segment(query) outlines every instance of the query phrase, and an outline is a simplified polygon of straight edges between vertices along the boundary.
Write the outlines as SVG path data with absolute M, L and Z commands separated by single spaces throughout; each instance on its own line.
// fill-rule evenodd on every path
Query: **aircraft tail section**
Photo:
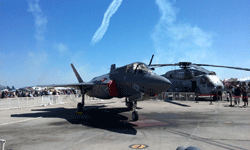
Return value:
M 11 89 L 8 85 L 7 88 L 10 92 L 11 90 Z
M 71 62 L 71 66 L 77 78 L 79 83 L 84 83 L 82 79 L 75 68 L 73 64 Z

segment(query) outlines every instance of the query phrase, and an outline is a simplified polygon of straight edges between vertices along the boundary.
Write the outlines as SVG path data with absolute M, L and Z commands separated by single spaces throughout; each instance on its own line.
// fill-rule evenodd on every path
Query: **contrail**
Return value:
M 104 15 L 103 20 L 101 25 L 95 33 L 92 39 L 91 43 L 92 45 L 96 43 L 97 42 L 99 42 L 104 35 L 109 25 L 110 19 L 117 10 L 121 4 L 122 2 L 122 0 L 113 0 L 113 1 L 109 6 L 107 10 Z
M 35 22 L 36 32 L 35 37 L 37 41 L 41 41 L 44 40 L 44 33 L 46 30 L 47 19 L 46 18 L 43 14 L 42 10 L 39 5 L 39 3 L 38 5 L 39 0 L 27 0 L 29 7 L 28 12 L 31 12 L 32 14 L 35 18 Z

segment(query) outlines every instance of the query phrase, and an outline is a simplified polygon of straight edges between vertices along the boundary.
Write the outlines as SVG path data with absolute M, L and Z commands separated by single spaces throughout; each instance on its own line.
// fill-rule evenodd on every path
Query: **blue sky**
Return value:
M 189 61 L 195 63 L 200 63 L 250 68 L 250 29 L 250 14 L 249 10 L 250 4 L 250 0 L 211 0 L 207 1 L 193 0 L 183 0 L 179 1 L 167 0 L 85 0 L 66 1 L 62 0 L 53 1 L 47 0 L 2 0 L 0 4 L 0 20 L 1 24 L 0 41 L 0 84 L 18 87 L 31 86 L 41 84 L 59 84 L 77 82 L 69 63 L 73 63 L 80 74 L 85 81 L 89 81 L 95 76 L 101 75 L 108 72 L 111 64 L 115 63 L 117 67 L 125 65 L 129 63 L 140 61 L 144 62 L 148 64 L 152 54 L 156 54 L 152 63 L 176 63 L 182 61 Z M 221 79 L 233 77 L 238 78 L 246 77 L 250 76 L 250 72 L 219 68 L 205 67 L 216 72 Z M 156 73 L 162 74 L 178 67 L 166 67 L 155 70 Z

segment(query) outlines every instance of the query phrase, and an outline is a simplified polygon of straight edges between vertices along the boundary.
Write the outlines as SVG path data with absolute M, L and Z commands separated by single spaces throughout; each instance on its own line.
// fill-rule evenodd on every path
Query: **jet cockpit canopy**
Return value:
M 142 63 L 132 63 L 134 64 L 127 65 L 126 73 L 135 74 L 144 74 L 152 72 L 151 70 L 146 64 Z

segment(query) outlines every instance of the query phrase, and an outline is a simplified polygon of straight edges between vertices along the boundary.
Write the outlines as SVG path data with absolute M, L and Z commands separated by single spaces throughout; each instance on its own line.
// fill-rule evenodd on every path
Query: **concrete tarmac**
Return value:
M 212 106 L 207 102 L 202 102 L 196 103 L 192 101 L 169 101 L 169 102 L 153 100 L 142 101 L 138 102 L 139 120 L 136 122 L 132 121 L 132 112 L 125 107 L 124 99 L 113 99 L 104 101 L 92 100 L 86 100 L 86 106 L 82 115 L 75 114 L 77 102 L 72 102 L 64 104 L 54 105 L 43 107 L 37 107 L 17 109 L 5 110 L 0 110 L 0 139 L 6 139 L 5 150 L 45 150 L 65 150 L 69 149 L 74 150 L 82 149 L 91 150 L 102 150 L 121 149 L 128 150 L 133 148 L 138 149 L 142 148 L 150 150 L 174 150 L 180 146 L 188 147 L 193 146 L 203 150 L 208 150 L 212 149 L 221 150 L 236 150 L 250 149 L 250 107 L 229 107 L 229 103 L 224 101 L 214 102 Z

